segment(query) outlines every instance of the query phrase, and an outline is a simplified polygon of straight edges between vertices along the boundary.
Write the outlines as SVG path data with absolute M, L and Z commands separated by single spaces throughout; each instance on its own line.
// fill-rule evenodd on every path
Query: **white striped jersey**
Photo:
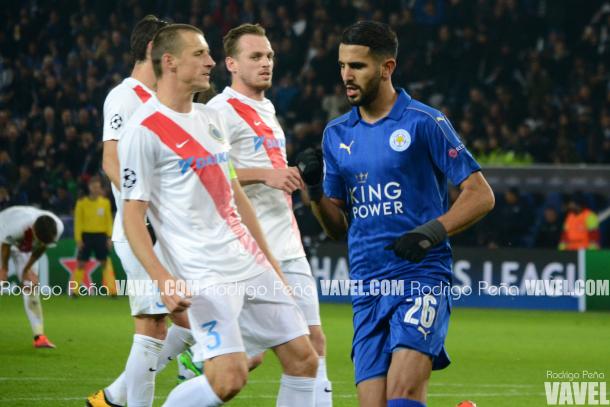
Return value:
M 243 223 L 237 211 L 231 186 L 231 170 L 228 151 L 230 147 L 225 138 L 226 128 L 219 114 L 201 104 L 194 104 L 190 113 L 181 113 L 173 111 L 154 98 L 140 108 L 128 123 L 124 136 L 119 143 L 119 156 L 123 183 L 121 187 L 123 200 L 140 200 L 149 202 L 148 216 L 155 230 L 163 259 L 170 272 L 180 278 L 188 280 L 199 280 L 203 286 L 240 281 L 273 269 Z
M 228 140 L 231 145 L 230 157 L 236 168 L 287 168 L 285 135 L 276 117 L 273 103 L 267 99 L 259 101 L 247 97 L 227 86 L 222 93 L 215 97 L 206 105 L 220 112 L 227 127 Z M 272 252 L 279 261 L 291 260 L 305 256 L 298 227 L 293 212 L 291 195 L 260 183 L 244 186 L 244 190 L 254 206 L 260 223 Z

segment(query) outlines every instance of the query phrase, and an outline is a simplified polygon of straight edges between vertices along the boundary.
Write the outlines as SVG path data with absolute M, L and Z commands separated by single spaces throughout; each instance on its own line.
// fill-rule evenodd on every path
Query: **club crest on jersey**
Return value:
M 395 151 L 400 152 L 404 151 L 410 147 L 412 139 L 410 134 L 407 130 L 403 129 L 396 130 L 390 135 L 389 142 L 390 147 Z
M 211 123 L 209 126 L 209 133 L 211 137 L 220 142 L 223 142 L 224 140 L 222 135 L 218 129 L 214 126 Z

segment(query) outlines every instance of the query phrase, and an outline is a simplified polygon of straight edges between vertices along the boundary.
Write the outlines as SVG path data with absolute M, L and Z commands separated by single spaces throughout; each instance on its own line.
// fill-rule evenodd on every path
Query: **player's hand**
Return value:
M 170 276 L 158 281 L 161 295 L 161 299 L 170 313 L 179 312 L 183 311 L 190 307 L 191 303 L 189 293 L 181 291 L 176 279 Z
M 7 281 L 8 279 L 8 269 L 3 267 L 0 267 L 0 282 L 3 281 Z
M 108 238 L 107 241 L 107 247 L 109 251 L 112 249 L 113 243 L 112 244 L 112 239 Z
M 78 241 L 76 242 L 77 248 L 79 251 L 83 248 L 84 244 L 82 240 L 80 241 Z
M 39 280 L 37 275 L 30 269 L 26 269 L 23 273 L 22 279 L 23 283 L 24 286 L 31 285 L 37 285 L 39 284 Z
M 409 261 L 417 263 L 423 260 L 432 244 L 423 234 L 410 232 L 405 234 L 389 245 L 385 247 L 385 250 L 392 250 L 396 256 Z
M 289 167 L 287 168 L 270 170 L 264 183 L 270 187 L 281 190 L 287 193 L 292 194 L 295 190 L 304 188 L 304 183 L 299 170 L 295 167 Z
M 303 181 L 309 186 L 316 186 L 321 183 L 323 174 L 323 159 L 322 152 L 320 149 L 308 148 L 297 155 L 296 160 L 297 166 L 300 171 Z
M 447 233 L 444 227 L 436 218 L 422 225 L 421 225 L 399 237 L 397 240 L 385 247 L 385 250 L 392 250 L 396 256 L 409 261 L 417 263 L 422 261 L 430 248 L 440 243 L 447 237 Z

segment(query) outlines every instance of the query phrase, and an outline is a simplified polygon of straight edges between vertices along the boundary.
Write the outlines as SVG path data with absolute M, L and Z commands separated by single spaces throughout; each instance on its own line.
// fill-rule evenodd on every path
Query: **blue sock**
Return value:
M 387 407 L 426 407 L 426 405 L 418 401 L 413 400 L 409 399 L 402 398 L 400 399 L 396 399 L 388 400 L 387 403 Z

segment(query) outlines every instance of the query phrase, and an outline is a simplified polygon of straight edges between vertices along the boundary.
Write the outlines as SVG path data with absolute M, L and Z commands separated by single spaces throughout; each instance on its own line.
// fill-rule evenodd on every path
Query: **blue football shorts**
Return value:
M 447 335 L 451 308 L 450 294 L 440 290 L 428 292 L 422 284 L 422 289 L 417 293 L 399 297 L 393 296 L 381 296 L 355 311 L 353 319 L 354 331 L 352 350 L 352 360 L 354 364 L 356 384 L 367 379 L 386 376 L 390 365 L 392 353 L 400 348 L 408 348 L 430 356 L 433 363 L 433 370 L 443 369 L 451 363 L 444 346 L 445 339 Z

